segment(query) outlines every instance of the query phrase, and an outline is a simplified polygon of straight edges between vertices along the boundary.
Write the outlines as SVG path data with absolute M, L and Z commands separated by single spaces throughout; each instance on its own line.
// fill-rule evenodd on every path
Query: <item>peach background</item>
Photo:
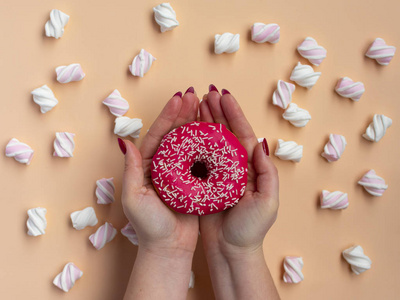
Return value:
M 95 208 L 100 224 L 110 220 L 120 230 L 126 222 L 120 203 L 123 157 L 118 148 L 113 130 L 114 118 L 100 102 L 116 87 L 132 106 L 127 116 L 143 118 L 144 126 L 138 144 L 166 101 L 175 92 L 193 85 L 199 95 L 205 93 L 210 83 L 230 90 L 237 98 L 259 137 L 266 136 L 273 152 L 278 138 L 293 140 L 304 145 L 304 157 L 299 165 L 273 158 L 279 170 L 281 203 L 278 220 L 265 239 L 265 256 L 277 286 L 283 299 L 395 299 L 399 292 L 399 203 L 398 199 L 400 107 L 398 96 L 400 58 L 398 53 L 388 67 L 382 67 L 363 55 L 374 38 L 382 37 L 391 45 L 400 46 L 400 1 L 316 1 L 172 1 L 181 25 L 173 31 L 161 34 L 153 18 L 152 8 L 160 1 L 104 1 L 59 0 L 23 1 L 3 0 L 0 5 L 1 67 L 1 145 L 3 149 L 13 136 L 34 147 L 35 155 L 30 166 L 21 165 L 4 155 L 0 157 L 2 196 L 0 267 L 1 296 L 8 299 L 121 299 L 138 249 L 120 234 L 101 251 L 96 251 L 86 239 L 96 228 L 77 231 L 72 228 L 69 216 L 71 212 L 91 205 Z M 294 102 L 311 112 L 313 119 L 305 128 L 295 128 L 281 118 L 282 111 L 270 103 L 278 79 L 288 80 L 296 61 L 307 62 L 297 54 L 296 47 L 307 36 L 312 36 L 328 50 L 328 57 L 317 70 L 323 74 L 312 91 L 298 86 L 294 94 Z M 214 299 L 201 243 L 199 242 L 193 265 L 196 276 L 196 287 L 188 293 L 188 299 Z M 372 269 L 356 277 L 341 257 L 341 250 L 360 243 L 373 262 Z M 281 25 L 281 41 L 276 45 L 252 43 L 249 37 L 250 26 L 256 21 L 267 23 L 275 22 Z M 52 285 L 52 279 L 71 260 L 84 271 L 84 276 L 69 293 L 65 294 Z M 383 113 L 395 121 L 379 144 L 371 143 L 360 137 L 375 113 Z M 285 255 L 303 256 L 305 281 L 298 285 L 287 285 L 282 282 L 282 260 Z M 346 191 L 349 195 L 351 205 L 344 211 L 331 211 L 318 209 L 318 195 L 322 189 Z M 382 198 L 373 198 L 355 183 L 370 167 L 387 180 L 389 188 Z M 345 76 L 365 82 L 366 92 L 359 103 L 339 97 L 333 90 L 338 78 Z M 72 16 L 61 40 L 44 37 L 44 25 L 52 8 L 57 8 Z M 27 209 L 39 206 L 47 207 L 48 227 L 44 236 L 33 238 L 26 235 Z M 344 134 L 349 144 L 340 162 L 328 164 L 320 155 L 330 133 Z M 214 34 L 228 31 L 241 34 L 241 48 L 236 54 L 216 55 L 212 53 Z M 55 131 L 76 132 L 76 150 L 72 159 L 52 158 Z M 109 206 L 95 205 L 95 181 L 101 177 L 115 177 L 117 202 Z M 46 83 L 60 101 L 53 111 L 42 116 L 29 91 Z M 145 78 L 135 78 L 128 73 L 128 65 L 142 47 L 158 58 Z M 56 82 L 54 67 L 79 61 L 87 75 L 82 82 L 63 85 Z

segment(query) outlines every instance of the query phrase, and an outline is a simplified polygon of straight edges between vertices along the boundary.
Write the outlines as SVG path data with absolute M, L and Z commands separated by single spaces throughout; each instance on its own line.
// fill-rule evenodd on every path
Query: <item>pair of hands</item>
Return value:
M 133 143 L 126 141 L 125 170 L 123 180 L 122 202 L 125 214 L 135 229 L 142 248 L 162 256 L 191 254 L 195 251 L 199 229 L 205 250 L 208 255 L 220 254 L 228 256 L 250 253 L 262 249 L 263 238 L 276 219 L 279 199 L 277 170 L 270 159 L 263 150 L 262 144 L 257 139 L 251 127 L 234 97 L 226 90 L 222 96 L 215 88 L 210 88 L 210 92 L 203 97 L 203 101 L 199 103 L 198 97 L 192 92 L 188 92 L 182 97 L 177 93 L 168 102 L 149 130 L 142 142 L 140 149 L 136 148 Z M 228 210 L 215 214 L 198 217 L 198 216 L 181 214 L 170 210 L 160 199 L 152 184 L 151 177 L 151 168 L 152 158 L 156 152 L 164 135 L 173 129 L 182 125 L 196 120 L 200 109 L 200 121 L 223 124 L 235 134 L 248 153 L 248 182 L 244 195 L 236 206 Z

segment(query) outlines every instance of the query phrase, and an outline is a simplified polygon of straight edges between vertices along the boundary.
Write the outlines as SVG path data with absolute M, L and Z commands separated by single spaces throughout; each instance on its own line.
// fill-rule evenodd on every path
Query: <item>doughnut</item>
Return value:
M 173 210 L 180 213 L 196 215 L 214 214 L 234 206 L 244 194 L 247 182 L 247 152 L 236 137 L 222 124 L 199 122 L 194 121 L 176 128 L 164 136 L 158 149 L 152 160 L 151 175 L 153 184 L 163 202 Z

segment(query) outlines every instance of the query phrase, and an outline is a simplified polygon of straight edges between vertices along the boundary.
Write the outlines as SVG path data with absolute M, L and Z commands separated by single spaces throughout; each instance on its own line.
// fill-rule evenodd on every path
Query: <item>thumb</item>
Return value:
M 125 140 L 126 149 L 125 160 L 125 165 L 123 179 L 123 188 L 124 196 L 125 200 L 126 199 L 131 197 L 128 197 L 137 194 L 140 192 L 143 185 L 144 175 L 141 154 L 137 148 L 132 142 Z
M 256 173 L 256 192 L 262 196 L 267 198 L 278 199 L 279 195 L 279 183 L 278 172 L 270 157 L 265 153 L 263 147 L 263 143 L 267 144 L 265 138 L 263 142 L 259 143 L 254 149 L 253 158 L 253 162 Z M 268 147 L 268 145 L 265 146 Z

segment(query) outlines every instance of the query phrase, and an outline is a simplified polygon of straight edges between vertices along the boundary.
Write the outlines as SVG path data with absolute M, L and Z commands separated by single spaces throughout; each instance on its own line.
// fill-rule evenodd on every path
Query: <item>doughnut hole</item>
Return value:
M 200 161 L 196 161 L 191 167 L 191 173 L 192 175 L 201 179 L 203 179 L 207 178 L 208 174 L 208 170 L 206 165 L 205 163 Z

